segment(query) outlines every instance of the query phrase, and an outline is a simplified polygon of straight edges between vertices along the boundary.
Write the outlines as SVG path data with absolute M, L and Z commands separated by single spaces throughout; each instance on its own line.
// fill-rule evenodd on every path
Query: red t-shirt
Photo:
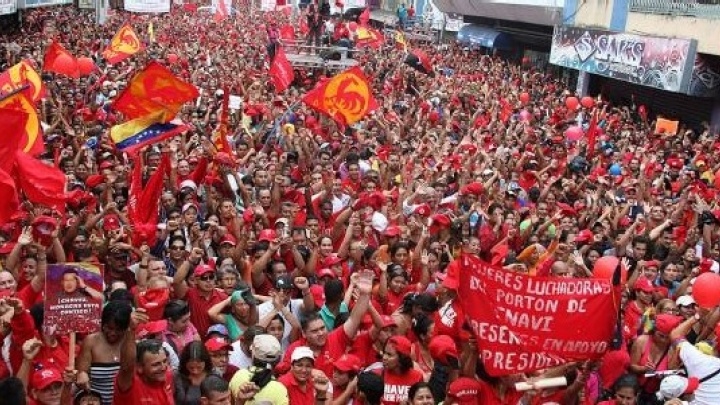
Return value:
M 381 360 L 381 357 L 373 345 L 372 337 L 368 330 L 360 331 L 352 343 L 349 353 L 358 357 L 361 361 L 364 367 L 368 366 Z
M 201 296 L 199 290 L 196 288 L 190 288 L 187 292 L 185 298 L 190 308 L 190 319 L 192 323 L 196 328 L 201 338 L 204 339 L 208 329 L 212 324 L 208 314 L 208 310 L 217 303 L 221 302 L 227 298 L 226 294 L 220 290 L 214 289 L 209 297 L 205 298 Z
M 381 402 L 384 405 L 398 405 L 407 400 L 409 388 L 416 383 L 423 381 L 423 374 L 419 371 L 413 368 L 403 375 L 380 371 L 384 381 L 384 393 Z
M 478 403 L 485 405 L 517 405 L 523 396 L 523 393 L 510 389 L 505 392 L 505 398 L 500 398 L 491 385 L 481 380 L 478 381 L 483 385 L 483 388 L 480 392 L 479 399 L 480 399 Z
M 286 373 L 277 380 L 284 385 L 287 389 L 289 401 L 290 404 L 315 404 L 315 390 L 313 384 L 309 382 L 306 383 L 306 389 L 303 391 L 290 371 Z
M 462 328 L 464 319 L 465 319 L 463 310 L 457 300 L 453 300 L 442 307 L 436 312 L 433 315 L 435 330 L 435 335 L 447 335 L 453 338 L 456 342 L 460 342 L 463 330 Z
M 328 376 L 332 376 L 334 369 L 334 362 L 340 358 L 346 351 L 351 342 L 342 326 L 335 329 L 328 334 L 326 343 L 319 354 L 316 355 L 315 361 L 314 365 L 316 369 L 323 371 Z M 296 347 L 307 345 L 307 341 L 303 338 L 292 343 L 285 352 L 282 363 L 278 365 L 278 369 L 283 371 L 288 370 L 291 363 L 291 355 Z
M 131 387 L 128 391 L 122 392 L 118 386 L 116 377 L 114 385 L 113 401 L 113 405 L 143 404 L 164 405 L 174 405 L 173 388 L 173 380 L 172 373 L 169 368 L 166 372 L 166 379 L 164 383 L 160 384 L 153 384 L 147 383 L 140 378 L 139 374 L 135 374 Z

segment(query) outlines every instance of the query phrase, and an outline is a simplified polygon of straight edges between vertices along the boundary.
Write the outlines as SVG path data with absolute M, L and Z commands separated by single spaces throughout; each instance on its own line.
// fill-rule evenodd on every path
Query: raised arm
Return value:
M 121 346 L 121 352 L 120 369 L 117 375 L 117 388 L 122 392 L 126 392 L 131 389 L 135 373 L 136 357 L 136 330 L 141 324 L 146 323 L 149 319 L 144 309 L 139 308 L 134 310 L 131 316 L 131 320 L 130 325 L 124 336 L 124 340 Z
M 363 318 L 368 309 L 372 287 L 372 278 L 361 277 L 357 280 L 356 284 L 359 294 L 359 296 L 352 310 L 349 318 L 343 325 L 344 331 L 349 339 L 354 339 L 357 333 Z

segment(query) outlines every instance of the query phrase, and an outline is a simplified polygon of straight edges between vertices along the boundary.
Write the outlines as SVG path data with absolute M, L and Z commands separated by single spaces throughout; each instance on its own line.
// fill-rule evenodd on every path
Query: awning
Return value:
M 464 46 L 475 47 L 480 46 L 488 48 L 493 48 L 502 50 L 511 49 L 513 41 L 510 35 L 493 29 L 489 27 L 482 26 L 475 24 L 470 24 L 461 28 L 457 35 L 457 41 Z
M 391 11 L 381 10 L 371 10 L 370 15 L 370 19 L 381 23 L 385 25 L 396 26 L 398 18 L 395 13 Z

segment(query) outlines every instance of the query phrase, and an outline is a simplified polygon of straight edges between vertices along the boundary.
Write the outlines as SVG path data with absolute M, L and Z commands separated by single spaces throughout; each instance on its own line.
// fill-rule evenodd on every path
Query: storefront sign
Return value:
M 16 12 L 17 8 L 17 4 L 16 0 L 0 0 L 0 15 L 11 14 Z
M 697 44 L 696 40 L 647 36 L 575 27 L 555 27 L 549 62 L 553 64 L 663 90 L 685 93 L 688 89 L 695 60 Z
M 95 0 L 78 0 L 78 8 L 83 9 L 95 9 Z
M 71 0 L 20 0 L 19 4 L 20 8 L 29 8 L 49 6 L 71 4 L 74 2 Z

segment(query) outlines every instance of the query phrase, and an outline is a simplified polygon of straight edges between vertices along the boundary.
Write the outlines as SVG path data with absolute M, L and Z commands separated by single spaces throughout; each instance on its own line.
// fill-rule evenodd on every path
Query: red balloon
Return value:
M 179 58 L 178 55 L 177 55 L 173 53 L 169 53 L 168 55 L 167 53 L 167 59 L 170 64 L 174 64 L 178 62 Z
M 583 137 L 584 133 L 581 127 L 577 126 L 571 126 L 566 130 L 565 134 L 567 139 L 574 142 L 579 140 Z
M 567 108 L 571 110 L 575 110 L 578 108 L 579 104 L 579 100 L 575 97 L 572 96 L 567 98 L 566 99 L 565 103 Z
M 619 258 L 612 256 L 603 256 L 596 261 L 593 268 L 593 278 L 600 279 L 605 279 L 612 280 L 615 270 L 619 263 Z M 627 270 L 625 266 L 621 266 L 621 282 L 623 283 L 627 282 Z
M 356 30 L 358 25 L 355 21 L 349 23 L 349 28 L 351 31 L 355 31 Z
M 79 77 L 80 72 L 79 71 L 77 60 L 71 56 L 66 54 L 62 54 L 58 56 L 52 64 L 52 71 L 65 75 L 69 77 L 75 78 Z
M 77 59 L 78 69 L 79 67 L 80 75 L 87 76 L 94 72 L 97 68 L 94 62 L 91 58 L 87 57 L 81 57 Z
M 710 309 L 720 304 L 720 275 L 710 272 L 708 273 L 703 273 L 696 278 L 692 286 L 692 295 L 698 305 L 703 308 Z
M 519 99 L 523 104 L 527 104 L 530 100 L 530 96 L 529 93 L 525 92 L 524 92 L 519 95 Z
M 595 104 L 595 102 L 592 97 L 586 96 L 580 100 L 582 106 L 589 109 L 593 107 Z

